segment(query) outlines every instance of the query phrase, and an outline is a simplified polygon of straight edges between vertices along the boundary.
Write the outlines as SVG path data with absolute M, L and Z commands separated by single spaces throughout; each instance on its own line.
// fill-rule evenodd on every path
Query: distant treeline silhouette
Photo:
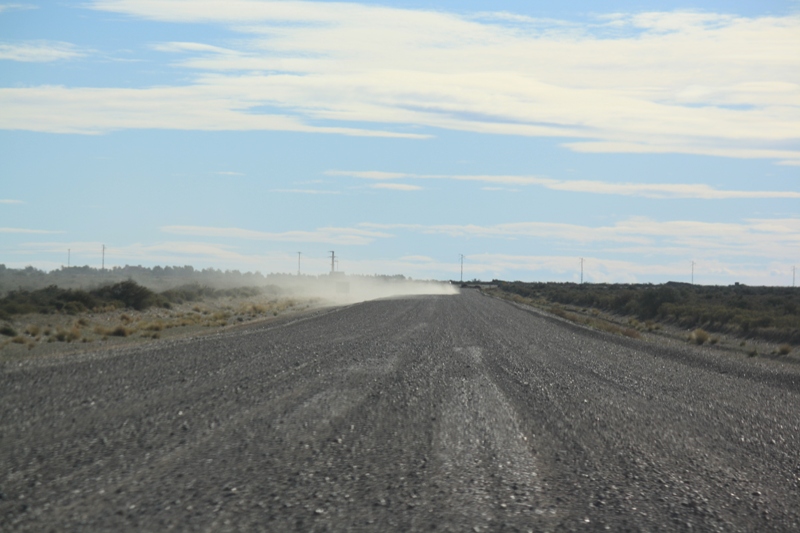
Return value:
M 273 283 L 284 275 L 274 274 L 266 276 L 258 272 L 241 272 L 237 270 L 196 269 L 191 266 L 159 266 L 151 267 L 133 266 L 115 267 L 104 270 L 87 266 L 66 267 L 48 272 L 30 266 L 22 269 L 12 269 L 0 263 L 0 296 L 14 290 L 35 290 L 55 285 L 61 288 L 90 289 L 130 280 L 156 291 L 161 291 L 187 284 L 196 284 L 220 288 L 232 288 L 246 286 L 263 286 Z

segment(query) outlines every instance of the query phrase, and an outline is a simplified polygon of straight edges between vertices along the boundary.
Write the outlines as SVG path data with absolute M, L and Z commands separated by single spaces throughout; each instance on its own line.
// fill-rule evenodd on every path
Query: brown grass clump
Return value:
M 78 319 L 76 324 L 81 327 L 84 327 L 89 325 L 89 320 L 84 317 L 82 317 Z
M 164 323 L 160 320 L 156 320 L 156 321 L 146 324 L 140 328 L 147 331 L 163 331 L 166 327 Z
M 638 331 L 634 329 L 628 328 L 626 328 L 621 331 L 621 334 L 627 337 L 636 339 L 640 338 L 640 335 Z
M 757 348 L 753 347 L 747 353 L 748 356 L 750 357 L 754 357 L 758 356 L 758 352 Z
M 81 338 L 81 331 L 76 327 L 71 328 L 73 329 L 67 330 L 59 327 L 51 338 L 50 341 L 53 339 L 60 342 L 71 342 L 77 340 Z
M 700 328 L 696 328 L 689 336 L 689 341 L 700 346 L 709 340 L 710 336 L 706 331 Z
M 783 344 L 778 348 L 778 353 L 781 355 L 787 355 L 791 352 L 792 348 L 792 346 L 788 344 Z
M 25 338 L 23 336 L 20 335 L 13 337 L 11 340 L 12 343 L 20 344 L 24 344 L 27 342 Z
M 26 332 L 29 336 L 34 337 L 38 336 L 41 332 L 41 327 L 35 324 L 31 324 L 26 327 Z
M 129 323 L 134 319 L 127 314 L 123 314 L 120 316 L 120 320 L 121 320 L 125 323 Z

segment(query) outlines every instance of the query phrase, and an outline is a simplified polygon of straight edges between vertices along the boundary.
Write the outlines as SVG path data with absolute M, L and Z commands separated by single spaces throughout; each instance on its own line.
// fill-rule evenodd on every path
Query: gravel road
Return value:
M 800 531 L 800 370 L 795 367 L 716 354 L 712 348 L 670 347 L 590 331 L 466 289 L 458 296 L 427 296 L 379 300 L 202 338 L 154 343 L 143 347 L 9 365 L 0 374 L 0 531 L 196 530 L 201 531 Z

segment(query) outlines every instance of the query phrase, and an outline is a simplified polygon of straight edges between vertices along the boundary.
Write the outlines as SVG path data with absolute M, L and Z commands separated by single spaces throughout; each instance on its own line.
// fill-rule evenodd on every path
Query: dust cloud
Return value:
M 275 284 L 284 296 L 300 298 L 318 298 L 332 305 L 346 305 L 371 300 L 386 298 L 422 295 L 453 295 L 458 294 L 459 290 L 456 286 L 448 282 L 410 280 L 399 277 L 384 277 L 350 276 L 333 274 L 325 276 L 313 277 L 284 277 Z
M 99 269 L 88 267 L 64 267 L 48 272 L 29 267 L 22 269 L 7 268 L 0 263 L 0 297 L 14 290 L 38 290 L 54 285 L 60 288 L 89 290 L 130 280 L 153 291 L 158 292 L 185 287 L 207 287 L 220 290 L 254 287 L 259 289 L 264 296 L 305 299 L 316 299 L 332 305 L 341 305 L 382 298 L 418 295 L 452 295 L 458 293 L 458 288 L 449 282 L 413 280 L 401 275 L 388 276 L 380 275 L 347 275 L 341 272 L 317 275 L 297 275 L 281 273 L 262 274 L 258 272 L 241 272 L 237 270 L 197 269 L 190 266 L 145 267 L 135 266 L 114 267 L 107 269 Z

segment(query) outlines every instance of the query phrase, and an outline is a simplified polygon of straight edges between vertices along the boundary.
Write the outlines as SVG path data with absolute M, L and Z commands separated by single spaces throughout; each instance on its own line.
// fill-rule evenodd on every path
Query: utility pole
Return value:
M 68 268 L 70 267 L 71 255 L 71 249 L 68 249 Z
M 102 248 L 102 263 L 101 270 L 104 271 L 104 256 L 106 247 L 103 243 Z
M 335 271 L 335 253 L 334 251 L 330 251 L 331 257 L 331 273 L 332 275 Z
M 580 282 L 581 286 L 583 284 L 584 274 L 584 258 L 580 258 L 580 265 L 581 269 L 580 274 Z
M 301 274 L 301 262 L 300 264 L 301 258 L 301 252 L 297 252 L 298 256 L 298 268 L 297 272 L 298 278 Z
M 464 255 L 462 254 L 460 254 L 461 272 L 460 278 L 460 282 L 463 283 L 463 271 Z
M 796 266 L 793 266 L 792 268 L 793 276 L 792 287 L 795 287 L 796 270 Z
M 691 275 L 691 284 L 694 285 L 694 268 L 696 264 L 694 261 L 691 261 L 691 270 L 692 268 Z

